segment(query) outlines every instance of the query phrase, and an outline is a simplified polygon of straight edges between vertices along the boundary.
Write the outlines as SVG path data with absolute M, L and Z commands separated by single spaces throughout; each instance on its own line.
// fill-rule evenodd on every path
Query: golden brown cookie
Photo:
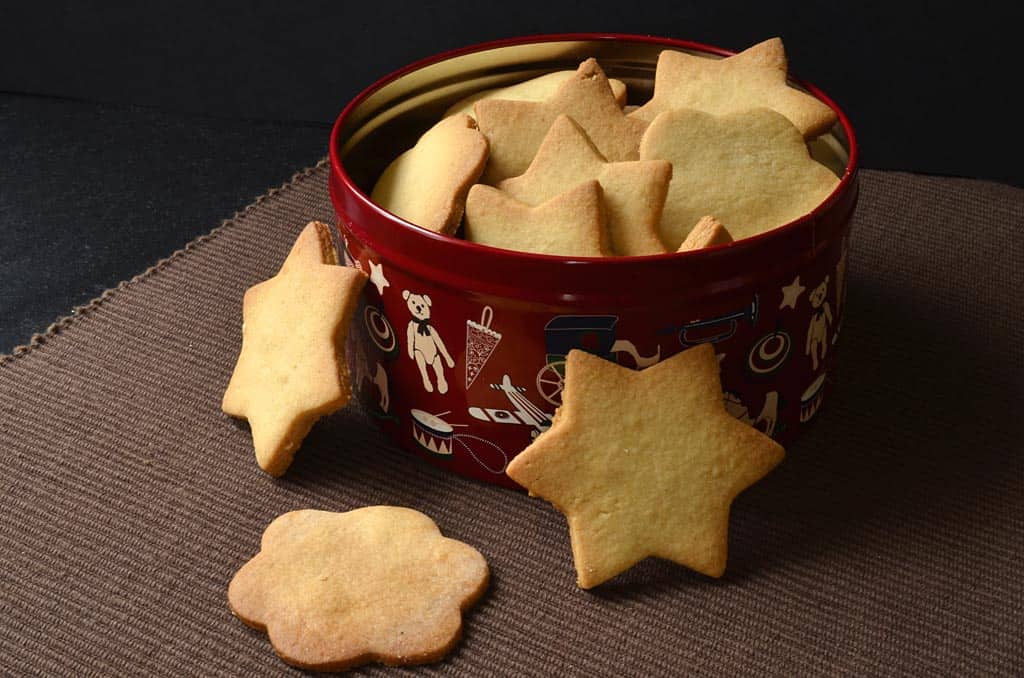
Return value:
M 474 115 L 473 107 L 476 102 L 483 99 L 499 99 L 515 101 L 543 101 L 553 95 L 560 85 L 575 75 L 575 70 L 548 73 L 513 85 L 480 91 L 463 98 L 451 106 L 446 112 L 446 116 L 457 114 Z M 627 91 L 625 83 L 614 79 L 609 79 L 609 83 L 616 100 L 620 107 L 625 104 Z
M 554 255 L 588 257 L 608 256 L 606 219 L 600 182 L 590 179 L 536 206 L 520 202 L 498 189 L 480 184 L 473 186 L 468 197 L 464 232 L 467 240 L 478 243 L 510 250 Z
M 401 155 L 386 168 L 374 187 L 371 199 L 392 213 L 410 222 L 433 231 L 450 234 L 457 230 L 465 207 L 465 198 L 470 187 L 480 176 L 488 157 L 488 143 L 478 129 L 475 120 L 466 115 L 454 115 L 443 119 L 422 136 L 414 147 Z
M 787 84 L 787 60 L 781 38 L 772 38 L 725 59 L 716 59 L 667 50 L 660 54 L 656 70 L 654 97 L 630 116 L 651 122 L 661 113 L 669 110 L 692 108 L 715 114 L 725 114 L 760 107 L 771 108 L 788 118 L 807 139 L 827 132 L 837 120 L 836 112 L 816 98 Z
M 756 429 L 731 417 L 724 407 L 717 357 L 711 344 L 702 344 L 638 372 L 575 349 L 568 354 L 562 400 L 551 427 L 509 463 L 507 474 L 531 492 L 547 500 L 567 517 L 579 587 L 590 588 L 605 582 L 648 556 L 662 557 L 713 577 L 720 577 L 725 570 L 730 506 L 735 497 L 774 468 L 783 459 L 783 448 Z
M 462 613 L 480 598 L 489 582 L 489 571 L 483 556 L 469 545 L 443 536 L 428 516 L 411 509 L 389 506 L 373 506 L 342 513 L 312 510 L 291 511 L 276 518 L 263 533 L 260 552 L 237 571 L 228 588 L 228 600 L 233 613 L 247 625 L 266 632 L 276 653 L 290 665 L 318 671 L 338 671 L 374 661 L 394 666 L 438 661 L 452 649 L 461 635 Z
M 676 252 L 682 252 L 696 250 L 733 242 L 733 239 L 724 225 L 712 216 L 704 216 L 697 223 L 680 246 Z
M 339 266 L 329 227 L 321 222 L 310 222 L 301 233 L 277 275 L 248 289 L 244 295 L 241 351 L 222 402 L 224 413 L 249 420 L 258 465 L 268 473 L 278 477 L 288 468 L 298 447 L 316 420 L 343 407 L 349 400 L 351 391 L 344 351 L 345 340 L 357 299 L 367 277 L 353 268 Z
M 610 248 L 615 255 L 645 255 L 667 252 L 658 235 L 658 227 L 672 173 L 671 163 L 661 160 L 608 163 L 580 127 L 569 116 L 561 115 L 553 123 L 524 175 L 500 181 L 499 187 L 516 199 L 534 206 L 586 180 L 597 179 L 603 188 Z
M 806 214 L 823 202 L 839 183 L 838 177 L 811 157 L 799 132 L 786 117 L 770 109 L 762 108 L 718 116 L 687 108 L 663 113 L 651 124 L 641 144 L 641 158 L 667 160 L 673 164 L 673 175 L 661 220 L 660 236 L 668 247 L 676 250 L 700 218 L 711 213 L 728 225 L 731 236 L 737 240 L 775 228 Z
M 552 96 L 542 102 L 510 101 L 487 99 L 476 102 L 474 109 L 480 129 L 490 142 L 490 156 L 481 181 L 493 185 L 506 178 L 522 174 L 528 167 L 551 125 L 559 115 L 566 114 L 581 126 L 604 157 L 613 162 L 638 159 L 639 142 L 647 123 L 639 119 L 626 117 L 617 103 L 606 76 L 594 59 L 589 59 L 580 65 L 574 76 L 562 84 Z

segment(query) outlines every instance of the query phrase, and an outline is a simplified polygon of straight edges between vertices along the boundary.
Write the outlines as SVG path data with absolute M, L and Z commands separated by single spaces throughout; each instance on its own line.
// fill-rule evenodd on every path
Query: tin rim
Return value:
M 329 145 L 331 199 L 340 210 L 334 187 L 341 186 L 363 211 L 401 228 L 408 236 L 434 246 L 449 248 L 451 255 L 490 259 L 505 264 L 517 262 L 535 267 L 583 267 L 595 273 L 620 274 L 631 267 L 704 260 L 727 252 L 730 258 L 753 252 L 787 237 L 802 228 L 811 227 L 833 208 L 846 193 L 857 189 L 854 184 L 859 167 L 859 148 L 855 132 L 845 112 L 821 89 L 789 74 L 788 80 L 802 87 L 834 111 L 846 137 L 849 157 L 842 176 L 835 189 L 811 211 L 794 220 L 765 232 L 734 242 L 694 251 L 635 256 L 593 257 L 571 257 L 523 252 L 492 247 L 432 231 L 407 221 L 377 205 L 352 179 L 346 170 L 340 156 L 341 129 L 349 117 L 365 100 L 385 86 L 414 71 L 460 56 L 500 48 L 534 43 L 582 41 L 628 41 L 701 52 L 724 57 L 732 56 L 737 52 L 697 42 L 657 36 L 620 33 L 560 33 L 514 37 L 475 44 L 447 51 L 416 61 L 382 77 L 355 96 L 340 113 L 332 129 Z M 374 249 L 378 249 L 375 239 L 356 222 L 355 226 Z

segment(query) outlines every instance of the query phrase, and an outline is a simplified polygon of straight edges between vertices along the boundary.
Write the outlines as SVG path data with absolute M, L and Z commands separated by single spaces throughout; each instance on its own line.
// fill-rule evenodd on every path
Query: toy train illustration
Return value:
M 611 361 L 618 362 L 621 354 L 628 355 L 638 369 L 657 363 L 660 359 L 660 345 L 653 355 L 642 356 L 633 342 L 616 338 L 617 315 L 563 315 L 552 318 L 545 327 L 546 363 L 536 375 L 536 388 L 543 398 L 556 406 L 560 404 L 564 381 L 566 357 L 571 350 L 578 349 L 597 355 Z

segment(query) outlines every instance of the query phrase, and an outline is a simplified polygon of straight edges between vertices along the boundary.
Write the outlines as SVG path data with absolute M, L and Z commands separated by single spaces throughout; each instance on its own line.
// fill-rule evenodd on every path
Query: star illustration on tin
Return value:
M 384 288 L 389 287 L 390 283 L 385 276 L 382 264 L 370 260 L 369 263 L 371 271 L 369 278 L 370 282 L 376 287 L 379 295 L 383 295 Z
M 806 287 L 800 284 L 800 278 L 798 275 L 790 285 L 781 287 L 783 298 L 779 306 L 780 310 L 788 307 L 794 309 L 799 298 L 806 289 Z

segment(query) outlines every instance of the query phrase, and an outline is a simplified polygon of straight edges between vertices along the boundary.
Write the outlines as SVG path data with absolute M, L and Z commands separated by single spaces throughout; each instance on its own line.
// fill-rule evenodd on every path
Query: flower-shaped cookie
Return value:
M 336 671 L 375 661 L 395 666 L 438 661 L 455 645 L 461 634 L 462 612 L 478 600 L 488 585 L 489 571 L 483 556 L 469 545 L 442 536 L 432 519 L 412 509 L 376 505 L 342 513 L 312 510 L 292 511 L 276 518 L 263 533 L 260 552 L 238 571 L 228 587 L 228 599 L 233 613 L 249 626 L 266 631 L 277 654 L 287 663 L 306 669 Z

